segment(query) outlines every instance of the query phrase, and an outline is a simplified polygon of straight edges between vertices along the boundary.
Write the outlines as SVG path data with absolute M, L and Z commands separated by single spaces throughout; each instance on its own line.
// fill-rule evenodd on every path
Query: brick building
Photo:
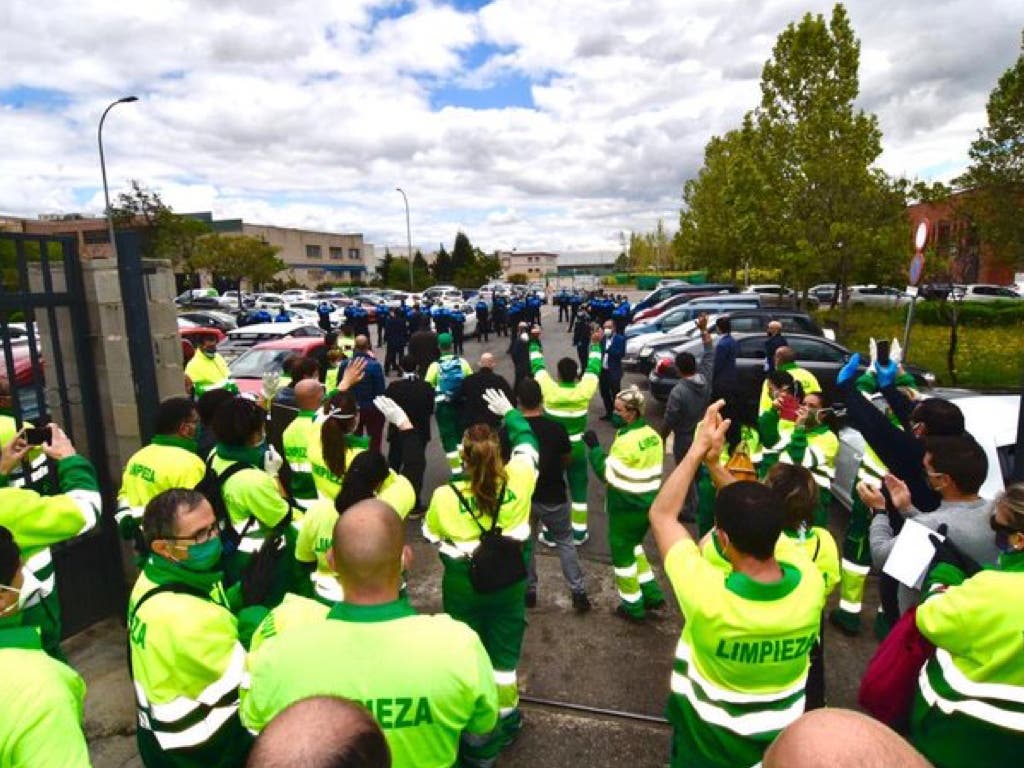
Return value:
M 958 209 L 958 202 L 966 195 L 970 195 L 969 191 L 956 194 L 945 200 L 937 202 L 922 202 L 907 207 L 907 215 L 913 232 L 922 221 L 928 224 L 926 250 L 934 249 L 940 263 L 926 263 L 925 279 L 934 276 L 941 279 L 951 274 L 953 283 L 987 283 L 1006 285 L 1014 281 L 1014 265 L 997 261 L 993 256 L 991 248 L 979 240 L 976 228 Z

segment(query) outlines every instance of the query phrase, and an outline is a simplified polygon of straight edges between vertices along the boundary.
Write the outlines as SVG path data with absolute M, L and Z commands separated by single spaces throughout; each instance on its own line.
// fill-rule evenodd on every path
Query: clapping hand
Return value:
M 339 381 L 338 388 L 341 391 L 347 391 L 360 382 L 364 376 L 366 365 L 366 359 L 361 357 L 356 357 L 349 360 Z
M 707 408 L 704 418 L 695 435 L 690 451 L 695 453 L 703 460 L 714 457 L 713 461 L 717 462 L 724 446 L 726 434 L 731 424 L 731 419 L 722 419 L 720 411 L 725 405 L 725 400 L 719 399 Z

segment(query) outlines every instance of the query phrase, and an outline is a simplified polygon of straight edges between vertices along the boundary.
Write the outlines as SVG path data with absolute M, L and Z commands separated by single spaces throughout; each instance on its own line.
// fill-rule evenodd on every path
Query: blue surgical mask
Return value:
M 216 569 L 220 562 L 223 548 L 220 536 L 215 536 L 202 543 L 188 545 L 187 557 L 179 563 L 184 567 L 193 572 L 208 572 Z

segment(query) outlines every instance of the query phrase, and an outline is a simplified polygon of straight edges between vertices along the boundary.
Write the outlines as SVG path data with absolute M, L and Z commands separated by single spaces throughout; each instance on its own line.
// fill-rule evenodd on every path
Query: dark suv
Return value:
M 806 313 L 794 310 L 770 308 L 752 309 L 740 309 L 723 314 L 731 319 L 732 333 L 748 333 L 765 332 L 770 320 L 777 320 L 782 323 L 783 334 L 801 334 L 822 337 L 828 336 L 824 330 Z M 683 342 L 676 336 L 662 343 L 653 343 L 641 350 L 637 360 L 635 371 L 646 374 L 653 370 L 655 357 L 659 352 L 677 347 Z M 700 336 L 695 326 L 689 336 L 695 339 Z M 718 316 L 712 315 L 713 320 Z

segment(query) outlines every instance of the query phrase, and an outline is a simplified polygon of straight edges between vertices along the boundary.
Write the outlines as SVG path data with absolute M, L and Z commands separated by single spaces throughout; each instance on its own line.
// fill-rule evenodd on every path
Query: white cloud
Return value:
M 0 106 L 0 133 L 6 140 L 0 167 L 0 211 L 26 214 L 102 207 L 95 141 L 96 121 L 109 101 L 127 93 L 139 94 L 139 103 L 116 107 L 105 127 L 108 170 L 115 193 L 132 177 L 158 189 L 176 210 L 212 209 L 215 215 L 290 226 L 362 232 L 378 246 L 405 242 L 404 209 L 395 185 L 409 192 L 414 240 L 427 248 L 450 242 L 460 226 L 481 248 L 618 249 L 618 232 L 652 228 L 659 217 L 675 225 L 683 182 L 699 169 L 706 140 L 733 127 L 759 99 L 758 78 L 779 32 L 807 11 L 829 14 L 831 1 L 677 0 L 495 0 L 477 12 L 458 10 L 442 0 L 416 0 L 411 7 L 396 0 L 232 0 L 143 0 L 129 4 L 114 0 L 9 0 L 0 6 L 0 92 L 29 88 L 61 92 L 66 98 L 54 105 Z M 881 166 L 895 174 L 947 178 L 966 162 L 966 150 L 983 120 L 987 94 L 1018 53 L 1024 9 L 1017 0 L 990 0 L 982 10 L 967 0 L 936 0 L 925 9 L 910 0 L 853 0 L 847 6 L 862 47 L 861 105 L 877 114 L 884 134 Z M 534 108 L 432 107 L 445 88 L 487 89 L 528 82 Z M 481 50 L 498 51 L 471 69 L 466 56 Z

